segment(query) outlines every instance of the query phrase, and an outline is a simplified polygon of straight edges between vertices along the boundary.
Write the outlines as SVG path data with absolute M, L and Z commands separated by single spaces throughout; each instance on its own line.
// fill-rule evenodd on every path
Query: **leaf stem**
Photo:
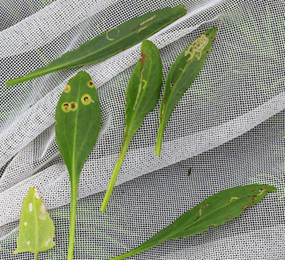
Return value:
M 38 252 L 35 252 L 34 255 L 34 260 L 38 260 Z
M 101 212 L 105 212 L 109 201 L 115 184 L 116 180 L 120 170 L 122 164 L 126 154 L 131 138 L 127 138 L 127 136 L 125 135 L 121 150 L 120 154 L 117 161 L 111 177 L 106 193 L 103 201 L 101 207 Z
M 162 143 L 164 131 L 163 123 L 161 122 L 159 125 L 159 127 L 157 137 L 156 145 L 155 154 L 156 156 L 160 156 L 161 154 Z
M 75 238 L 76 217 L 77 199 L 78 181 L 75 179 L 74 178 L 71 182 L 71 203 L 70 222 L 70 227 L 69 240 L 68 255 L 67 260 L 71 260 L 73 259 L 73 255 Z

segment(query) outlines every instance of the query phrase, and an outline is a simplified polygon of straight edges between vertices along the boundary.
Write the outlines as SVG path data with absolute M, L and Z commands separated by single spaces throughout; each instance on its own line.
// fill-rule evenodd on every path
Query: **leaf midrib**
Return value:
M 79 101 L 80 103 L 79 96 L 81 88 L 82 77 L 80 76 L 79 80 L 77 96 L 78 107 L 76 111 L 75 119 L 74 130 L 73 144 L 72 151 L 72 174 L 71 172 L 72 177 L 71 182 L 74 182 L 76 177 L 76 173 L 75 169 L 76 161 L 75 157 L 76 149 L 76 141 L 78 125 L 79 106 Z

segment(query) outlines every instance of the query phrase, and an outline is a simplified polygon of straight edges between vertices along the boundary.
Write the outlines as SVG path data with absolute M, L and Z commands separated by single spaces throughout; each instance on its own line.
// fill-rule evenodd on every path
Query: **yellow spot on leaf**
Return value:
M 64 102 L 61 107 L 63 111 L 63 112 L 68 113 L 70 111 L 71 107 L 69 103 L 68 102 Z
M 71 90 L 71 86 L 70 85 L 66 85 L 64 92 L 65 93 L 69 93 Z
M 24 226 L 27 226 L 27 222 L 24 222 Z
M 91 80 L 87 82 L 87 86 L 91 88 L 95 87 L 94 86 L 94 82 L 93 84 L 92 80 Z
M 81 97 L 81 101 L 83 105 L 89 105 L 92 101 L 91 96 L 89 94 L 85 94 Z
M 29 203 L 29 211 L 32 212 L 33 210 L 33 204 L 31 203 Z
M 71 102 L 70 105 L 70 110 L 72 111 L 76 111 L 78 107 L 77 103 L 75 102 Z
M 30 241 L 29 240 L 26 242 L 28 246 L 29 244 L 30 246 Z

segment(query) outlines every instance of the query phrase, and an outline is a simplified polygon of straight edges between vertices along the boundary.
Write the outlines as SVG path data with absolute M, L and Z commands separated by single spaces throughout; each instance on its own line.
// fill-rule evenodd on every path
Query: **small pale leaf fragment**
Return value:
M 52 248 L 55 244 L 53 240 L 54 236 L 54 225 L 42 201 L 38 192 L 35 187 L 31 187 L 29 191 L 23 202 L 19 228 L 19 235 L 17 239 L 17 249 L 12 253 L 17 254 L 23 252 L 31 252 L 36 254 L 36 255 L 40 252 L 48 250 Z M 45 218 L 40 217 L 44 214 Z

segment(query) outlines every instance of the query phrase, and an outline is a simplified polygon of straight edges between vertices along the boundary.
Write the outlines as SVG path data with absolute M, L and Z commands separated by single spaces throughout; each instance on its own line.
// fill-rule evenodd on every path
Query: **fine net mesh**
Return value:
M 70 189 L 68 173 L 56 145 L 54 127 L 55 121 L 54 116 L 56 104 L 68 80 L 80 70 L 85 70 L 90 74 L 98 91 L 102 113 L 102 127 L 96 146 L 87 160 L 82 172 L 79 187 L 75 251 L 74 259 L 107 259 L 132 249 L 172 222 L 180 215 L 211 195 L 227 188 L 253 183 L 273 184 L 279 189 L 236 219 L 199 235 L 188 238 L 170 241 L 131 258 L 140 260 L 147 259 L 285 259 L 285 216 L 284 212 L 285 194 L 285 135 L 284 34 L 284 1 L 192 0 L 183 1 L 117 0 L 98 1 L 94 0 L 18 1 L 5 0 L 0 3 L 0 193 L 0 259 L 33 259 L 33 255 L 28 253 L 14 255 L 22 201 L 30 186 L 36 186 L 55 224 L 56 235 L 54 248 L 39 255 L 39 259 L 66 259 L 68 246 Z M 132 141 L 122 167 L 106 214 L 100 213 L 100 206 L 121 147 L 123 137 L 125 109 L 125 90 L 134 65 L 140 57 L 140 44 L 122 52 L 98 64 L 47 75 L 9 88 L 5 88 L 5 81 L 20 76 L 44 65 L 95 36 L 132 18 L 157 9 L 184 4 L 188 11 L 186 15 L 149 38 L 159 47 L 163 65 L 164 78 L 173 61 L 190 43 L 208 28 L 215 26 L 219 28 L 216 40 L 204 66 L 195 81 L 174 110 L 165 132 L 161 157 L 154 157 L 155 144 L 158 125 L 158 107 L 145 118 L 144 123 Z

